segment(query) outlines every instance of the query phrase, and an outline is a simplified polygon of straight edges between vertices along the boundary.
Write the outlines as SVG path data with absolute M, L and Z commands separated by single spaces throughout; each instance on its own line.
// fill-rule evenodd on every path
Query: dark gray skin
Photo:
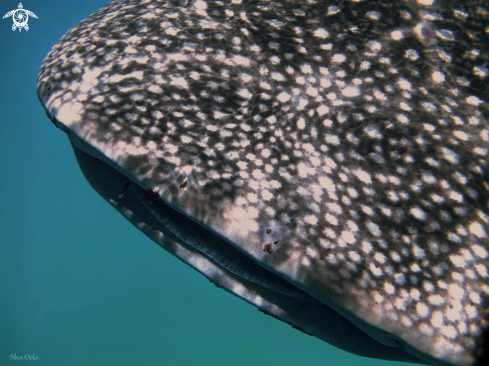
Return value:
M 38 76 L 38 95 L 49 117 L 78 147 L 126 177 L 115 190 L 102 195 L 149 237 L 229 291 L 269 313 L 343 349 L 373 357 L 399 360 L 406 356 L 400 348 L 427 363 L 472 366 L 481 356 L 489 302 L 489 175 L 487 158 L 489 141 L 487 63 L 489 11 L 484 3 L 422 0 L 383 3 L 376 1 L 193 1 L 143 2 L 115 1 L 88 18 L 63 37 L 46 58 Z M 339 313 L 349 324 L 341 337 L 318 320 L 325 308 Z M 114 197 L 133 197 L 146 212 L 136 219 Z M 363 346 L 365 333 L 384 347 Z M 346 341 L 351 327 L 359 328 L 350 345 Z M 301 319 L 303 301 L 312 309 Z M 269 311 L 280 302 L 280 314 Z M 181 224 L 191 219 L 197 226 Z M 179 214 L 169 214 L 167 206 Z

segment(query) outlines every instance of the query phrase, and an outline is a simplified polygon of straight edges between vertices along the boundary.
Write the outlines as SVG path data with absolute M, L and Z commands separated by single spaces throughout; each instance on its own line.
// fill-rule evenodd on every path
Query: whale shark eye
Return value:
M 47 91 L 51 91 L 52 89 L 52 85 L 50 85 L 47 87 Z

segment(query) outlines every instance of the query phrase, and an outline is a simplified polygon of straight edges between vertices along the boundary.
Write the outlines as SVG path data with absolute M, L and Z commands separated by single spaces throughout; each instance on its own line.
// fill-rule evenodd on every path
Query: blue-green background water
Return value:
M 67 137 L 53 126 L 45 115 L 36 95 L 36 78 L 40 65 L 50 49 L 65 32 L 105 4 L 106 0 L 72 1 L 23 1 L 24 8 L 34 12 L 39 19 L 29 18 L 30 31 L 12 31 L 12 17 L 0 21 L 0 337 L 0 365 L 119 365 L 329 365 L 387 366 L 404 364 L 363 358 L 342 351 L 259 312 L 255 308 L 210 284 L 208 280 L 167 253 L 143 235 L 101 198 L 88 184 L 79 169 Z M 18 7 L 17 1 L 1 0 L 0 16 Z M 10 361 L 11 355 L 22 356 L 27 354 L 38 358 L 32 361 Z

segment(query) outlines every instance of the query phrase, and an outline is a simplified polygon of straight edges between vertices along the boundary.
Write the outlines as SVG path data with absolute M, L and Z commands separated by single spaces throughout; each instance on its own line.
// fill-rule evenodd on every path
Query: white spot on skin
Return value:
M 484 238 L 486 237 L 486 233 L 483 227 L 477 222 L 473 222 L 469 227 L 469 231 L 473 234 L 479 238 Z
M 346 56 L 342 54 L 336 54 L 333 56 L 331 61 L 335 63 L 341 63 L 345 61 L 346 60 Z
M 338 204 L 334 203 L 331 203 L 327 205 L 327 206 L 329 210 L 335 213 L 340 214 L 342 213 L 342 209 Z
M 318 221 L 316 216 L 312 215 L 308 215 L 304 217 L 304 219 L 308 224 L 312 225 L 316 225 Z
M 477 304 L 480 304 L 481 300 L 481 299 L 480 295 L 474 292 L 471 292 L 469 295 L 469 299 L 470 297 L 471 301 Z
M 436 71 L 432 73 L 432 80 L 436 83 L 440 83 L 444 81 L 445 79 L 445 75 L 443 73 Z
M 166 29 L 165 28 L 165 33 L 169 35 L 174 36 L 179 32 L 179 29 L 178 29 L 174 27 L 170 27 Z
M 442 334 L 451 339 L 455 339 L 457 335 L 457 333 L 454 327 L 450 325 L 442 328 Z M 459 315 L 459 313 L 457 312 L 453 312 L 455 313 Z
M 277 81 L 284 81 L 285 79 L 285 77 L 281 74 L 277 72 L 273 72 L 271 75 L 272 79 L 276 80 Z
M 391 295 L 393 295 L 395 292 L 395 287 L 390 283 L 386 282 L 384 285 L 384 288 L 386 292 L 387 293 Z
M 169 85 L 173 85 L 176 86 L 186 89 L 188 89 L 188 85 L 186 81 L 183 77 L 179 78 L 173 78 Z
M 382 253 L 378 252 L 376 253 L 375 253 L 374 257 L 377 262 L 381 264 L 384 264 L 386 262 L 386 258 Z
M 431 318 L 431 322 L 432 326 L 438 328 L 442 327 L 444 323 L 443 314 L 442 312 L 437 310 L 438 311 L 433 312 L 433 314 Z
M 260 170 L 257 169 L 252 172 L 253 177 L 254 177 L 259 180 L 261 180 L 265 178 L 265 176 L 261 170 Z
M 305 106 L 310 102 L 306 99 L 301 98 L 299 101 L 299 103 L 297 107 L 298 110 L 302 110 L 306 107 Z
M 285 92 L 281 92 L 277 97 L 277 98 L 280 102 L 284 103 L 290 100 L 291 99 L 291 95 Z M 251 95 L 250 96 L 251 98 Z
M 360 69 L 363 70 L 368 70 L 370 68 L 371 64 L 369 61 L 362 61 L 360 65 Z
M 354 262 L 359 263 L 363 260 L 362 259 L 361 257 L 357 252 L 353 251 L 349 251 L 349 256 Z
M 479 245 L 473 245 L 471 248 L 475 255 L 476 255 L 479 257 L 484 259 L 485 258 L 488 256 L 486 249 Z
M 338 145 L 340 144 L 340 140 L 339 140 L 338 136 L 330 134 L 327 134 L 325 137 L 326 142 L 327 142 L 333 145 Z
M 453 191 L 449 193 L 449 198 L 458 202 L 462 202 L 463 200 L 463 195 L 457 192 Z
M 373 236 L 377 236 L 377 237 L 381 235 L 381 231 L 379 226 L 376 224 L 372 222 L 367 222 L 366 226 L 369 231 Z
M 465 260 L 460 256 L 455 255 L 451 255 L 450 258 L 450 259 L 455 266 L 463 268 L 464 266 L 465 268 Z
M 404 90 L 410 90 L 411 88 L 411 83 L 406 80 L 401 78 L 398 82 L 399 87 Z
M 416 310 L 419 316 L 423 318 L 427 316 L 429 313 L 429 308 L 423 303 L 417 303 L 416 306 Z
M 203 10 L 207 9 L 207 5 L 206 2 L 199 0 L 195 2 L 194 5 L 195 8 Z
M 149 91 L 157 94 L 160 94 L 164 91 L 157 85 L 151 85 L 148 89 Z
M 374 276 L 378 277 L 382 276 L 383 273 L 382 270 L 373 263 L 370 263 L 369 265 L 369 269 L 373 274 Z
M 244 99 L 249 99 L 253 96 L 252 95 L 247 89 L 239 89 L 237 92 L 238 95 Z
M 396 41 L 398 41 L 402 39 L 403 38 L 403 34 L 402 31 L 394 31 L 392 32 L 391 33 L 391 38 Z
M 360 170 L 362 169 L 358 169 L 352 172 L 357 176 L 357 177 L 359 180 L 367 184 L 371 184 L 371 177 L 367 172 Z
M 382 47 L 381 43 L 377 41 L 373 40 L 372 41 L 368 41 L 368 45 L 372 51 L 377 52 L 375 51 L 380 51 Z
M 332 225 L 336 226 L 338 223 L 338 221 L 335 216 L 334 216 L 330 214 L 326 214 L 325 217 L 326 221 L 330 223 Z
M 250 59 L 239 55 L 235 55 L 233 58 L 234 63 L 235 63 L 238 65 L 246 66 L 250 66 Z
M 371 252 L 372 250 L 373 249 L 371 244 L 367 241 L 363 241 L 362 244 L 362 248 L 363 252 L 367 253 L 367 254 Z
M 480 264 L 476 264 L 478 265 L 475 265 L 476 270 L 479 275 L 484 278 L 488 277 L 488 273 L 487 269 L 484 265 Z
M 244 73 L 240 75 L 241 80 L 246 83 L 247 82 L 251 81 L 252 79 L 253 78 L 249 75 Z
M 410 209 L 410 213 L 417 219 L 420 220 L 424 220 L 426 219 L 426 215 L 424 211 L 418 207 L 415 207 Z
M 330 80 L 323 78 L 322 78 L 320 83 L 323 88 L 327 88 L 331 86 L 332 85 Z
M 312 73 L 312 69 L 310 65 L 306 64 L 302 64 L 304 65 L 301 65 L 301 72 L 305 74 L 310 74 Z
M 442 305 L 445 301 L 445 300 L 442 296 L 438 295 L 431 295 L 428 297 L 428 301 L 432 304 L 437 306 Z
M 317 28 L 319 29 L 315 30 L 313 35 L 318 38 L 324 39 L 328 37 L 329 35 L 329 33 L 323 28 Z
M 341 235 L 341 239 L 343 239 L 346 243 L 351 244 L 355 243 L 356 239 L 355 240 L 354 234 L 348 231 L 343 231 Z
M 420 297 L 421 294 L 419 290 L 415 289 L 412 289 L 409 294 L 414 300 L 419 301 Z
M 336 186 L 334 184 L 332 180 L 326 177 L 320 177 L 319 180 L 320 185 L 327 191 L 329 191 L 333 192 L 336 190 Z
M 307 94 L 312 97 L 316 97 L 318 94 L 318 89 L 310 86 L 310 87 L 307 88 L 306 91 Z
M 305 123 L 305 119 L 301 117 L 297 122 L 297 127 L 298 129 L 302 130 L 304 129 L 306 125 Z
M 465 141 L 469 139 L 469 135 L 466 133 L 462 131 L 454 131 L 453 134 L 454 136 L 463 141 Z
M 264 200 L 267 201 L 273 198 L 273 194 L 269 191 L 267 189 L 263 189 L 265 190 L 262 190 L 261 195 Z
M 359 89 L 355 87 L 347 87 L 342 90 L 342 94 L 347 97 L 355 97 L 359 95 L 360 93 Z
M 452 297 L 456 299 L 462 299 L 464 296 L 465 291 L 457 284 L 450 284 L 448 287 L 448 292 L 450 295 Z
M 317 113 L 318 111 L 319 116 L 323 116 L 325 114 L 329 112 L 329 108 L 327 106 L 323 105 L 321 105 L 321 106 L 317 108 Z

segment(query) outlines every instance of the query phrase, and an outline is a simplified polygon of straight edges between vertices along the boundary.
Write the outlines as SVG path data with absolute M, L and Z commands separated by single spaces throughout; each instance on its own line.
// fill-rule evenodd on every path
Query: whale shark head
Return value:
M 471 365 L 481 359 L 489 298 L 489 169 L 488 74 L 487 62 L 489 9 L 477 3 L 423 0 L 396 2 L 359 1 L 337 2 L 308 0 L 138 1 L 113 1 L 75 27 L 55 45 L 44 61 L 38 76 L 38 95 L 51 121 L 69 136 L 82 171 L 96 191 L 151 239 L 220 286 L 275 317 L 347 351 L 369 357 L 417 363 Z

